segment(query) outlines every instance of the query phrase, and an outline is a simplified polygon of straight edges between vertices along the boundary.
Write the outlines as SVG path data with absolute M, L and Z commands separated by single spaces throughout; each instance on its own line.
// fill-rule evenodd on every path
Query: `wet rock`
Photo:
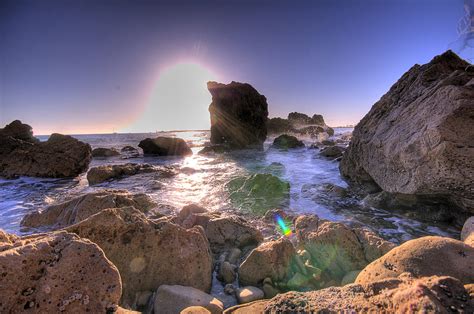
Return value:
M 245 177 L 245 176 L 236 178 L 228 182 L 226 186 L 230 193 L 230 198 L 233 206 L 242 210 L 243 211 L 249 211 L 253 214 L 258 215 L 263 215 L 267 210 L 275 208 L 284 207 L 289 203 L 290 184 L 288 182 L 280 180 L 278 177 L 267 173 L 258 173 Z
M 86 144 L 70 136 L 53 133 L 46 142 L 40 142 L 32 136 L 31 127 L 17 120 L 0 130 L 0 176 L 10 178 L 18 176 L 49 177 L 59 178 L 60 177 L 74 177 L 86 170 L 91 160 L 91 148 L 89 144 Z
M 256 287 L 251 286 L 247 286 L 242 288 L 237 289 L 236 294 L 237 299 L 239 303 L 240 304 L 252 302 L 264 298 L 264 294 L 262 290 Z
M 262 95 L 249 84 L 233 82 L 227 85 L 215 82 L 208 82 L 207 87 L 212 96 L 212 102 L 209 107 L 209 111 L 211 116 L 211 144 L 226 144 L 233 148 L 237 149 L 256 146 L 261 147 L 267 136 L 267 130 L 266 125 L 268 114 L 268 106 L 266 98 Z
M 431 276 L 451 276 L 466 284 L 474 282 L 474 248 L 460 241 L 448 238 L 433 236 L 428 236 L 408 241 L 393 249 L 385 255 L 369 264 L 357 277 L 356 283 L 364 284 L 390 277 L 396 277 L 405 272 L 409 273 L 416 277 Z
M 235 267 L 228 262 L 229 261 L 225 261 L 223 262 L 222 262 L 219 268 L 218 279 L 223 282 L 226 283 L 232 283 L 235 281 L 236 275 L 234 268 Z
M 338 157 L 342 156 L 345 150 L 343 147 L 337 146 L 330 146 L 321 150 L 320 155 L 332 159 L 338 158 Z
M 92 157 L 112 157 L 120 155 L 120 154 L 116 149 L 112 148 L 96 148 L 92 150 Z
M 222 251 L 223 249 L 235 247 L 242 248 L 246 246 L 252 245 L 256 246 L 263 241 L 263 237 L 260 231 L 244 219 L 239 216 L 226 216 L 228 217 L 217 218 L 209 220 L 205 229 L 208 240 L 214 252 Z
M 150 197 L 145 194 L 132 194 L 124 190 L 104 190 L 79 196 L 58 204 L 51 205 L 40 211 L 33 212 L 25 215 L 20 224 L 24 227 L 33 227 L 31 228 L 45 227 L 51 229 L 59 229 L 79 222 L 99 212 L 103 209 L 110 208 L 117 208 L 121 207 L 132 206 L 143 212 L 146 212 L 157 205 Z
M 296 129 L 293 130 L 293 133 L 304 136 L 307 136 L 313 138 L 319 138 L 319 134 L 320 135 L 325 132 L 326 132 L 326 129 L 321 126 L 307 126 L 305 127 L 304 127 Z M 325 138 L 324 136 L 321 138 Z
M 267 301 L 258 300 L 260 301 L 256 301 L 240 305 L 238 305 L 231 307 L 227 309 L 222 313 L 226 314 L 238 314 L 259 313 L 264 313 L 264 310 L 267 303 Z
M 264 216 L 263 219 L 269 222 L 275 222 L 278 217 L 280 217 L 284 220 L 287 221 L 291 221 L 295 218 L 294 214 L 288 212 L 278 208 L 274 209 L 272 209 L 267 211 Z
M 465 242 L 465 243 L 474 247 L 474 216 L 471 216 L 471 217 L 467 219 L 463 226 L 461 233 L 461 240 Z
M 118 270 L 105 256 L 103 252 L 96 244 L 72 234 L 64 232 L 28 236 L 20 239 L 16 238 L 10 245 L 0 250 L 0 267 L 2 274 L 0 278 L 0 312 L 22 313 L 28 310 L 32 312 L 51 313 L 67 312 L 72 313 L 103 313 L 111 311 L 117 308 L 121 293 L 121 280 Z
M 304 147 L 305 146 L 303 142 L 299 140 L 295 137 L 290 135 L 284 134 L 283 134 L 274 139 L 273 143 L 273 147 L 279 148 L 282 149 L 288 149 Z
M 235 288 L 233 284 L 226 284 L 224 288 L 224 292 L 229 295 L 234 295 L 235 293 Z
M 141 141 L 138 146 L 143 149 L 144 154 L 156 155 L 161 156 L 183 156 L 192 155 L 192 151 L 183 139 L 179 138 L 163 137 L 158 137 L 153 139 L 147 138 Z
M 293 131 L 293 127 L 291 123 L 286 119 L 281 119 L 283 118 L 275 117 L 277 118 L 272 118 L 267 120 L 267 129 L 268 133 L 273 134 L 277 134 L 286 133 L 292 131 Z
M 181 285 L 162 285 L 158 288 L 155 299 L 154 310 L 154 314 L 178 314 L 183 310 L 191 306 L 200 306 L 205 308 L 214 314 L 220 314 L 223 310 L 223 306 L 222 302 L 210 295 L 195 288 Z
M 410 194 L 443 198 L 452 205 L 446 208 L 452 211 L 462 211 L 473 212 L 474 204 L 474 192 L 472 188 L 472 179 L 474 175 L 473 143 L 474 135 L 473 121 L 474 113 L 474 90 L 470 82 L 474 79 L 474 72 L 465 70 L 470 64 L 461 59 L 450 50 L 423 65 L 415 65 L 398 80 L 391 88 L 372 108 L 354 129 L 352 140 L 340 164 L 340 169 L 343 176 L 359 187 L 370 193 L 381 189 L 389 193 Z
M 264 283 L 262 289 L 264 293 L 265 298 L 269 299 L 274 297 L 275 296 L 280 292 L 269 283 Z
M 221 145 L 218 144 L 214 145 L 206 146 L 197 153 L 201 155 L 221 154 L 231 151 L 231 148 L 227 145 Z
M 126 146 L 121 149 L 121 153 L 123 154 L 125 158 L 134 158 L 139 157 L 140 153 L 139 153 L 138 149 L 132 146 Z
M 324 140 L 320 142 L 322 143 L 320 144 L 327 146 L 335 146 L 335 142 L 331 140 Z
M 240 266 L 238 273 L 239 273 L 239 281 L 244 285 L 261 285 L 263 280 L 268 277 L 272 279 L 274 282 L 283 280 L 288 276 L 290 269 L 290 264 L 296 253 L 292 243 L 287 238 L 282 238 L 277 240 L 264 243 L 253 250 Z
M 168 178 L 174 176 L 176 173 L 170 167 L 155 166 L 148 164 L 142 164 L 126 163 L 128 164 L 112 165 L 105 165 L 94 167 L 89 170 L 87 174 L 87 179 L 90 185 L 100 184 L 106 181 L 112 180 L 139 174 L 144 173 L 158 173 L 160 177 Z
M 365 285 L 352 284 L 341 287 L 334 287 L 302 293 L 296 292 L 290 292 L 278 295 L 274 298 L 266 302 L 266 306 L 262 312 L 269 313 L 299 313 L 322 312 L 326 313 L 341 312 L 372 312 L 405 313 L 412 312 L 416 313 L 427 312 L 433 313 L 470 312 L 474 311 L 474 304 L 463 286 L 457 279 L 449 277 L 439 277 L 433 276 L 416 280 L 408 277 L 398 278 L 390 278 Z
M 212 261 L 208 242 L 202 232 L 198 227 L 187 229 L 166 221 L 156 223 L 148 219 L 139 211 L 132 207 L 106 209 L 73 226 L 68 227 L 67 230 L 94 241 L 105 253 L 108 258 L 116 265 L 120 272 L 123 285 L 122 303 L 133 307 L 136 294 L 142 291 L 153 291 L 161 285 L 168 284 L 187 285 L 205 291 L 209 291 L 211 286 L 212 272 Z
M 229 252 L 226 258 L 227 261 L 232 264 L 237 264 L 238 260 L 239 260 L 242 253 L 242 252 L 240 249 L 236 248 L 232 248 Z
M 183 222 L 192 214 L 194 214 L 207 213 L 208 211 L 203 207 L 197 204 L 193 204 L 195 203 L 191 204 L 190 204 L 183 207 L 177 216 L 178 221 Z

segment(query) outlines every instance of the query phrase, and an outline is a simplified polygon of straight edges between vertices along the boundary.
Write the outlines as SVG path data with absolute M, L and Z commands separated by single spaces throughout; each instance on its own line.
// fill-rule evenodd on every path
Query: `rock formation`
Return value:
M 162 137 L 158 137 L 153 139 L 147 138 L 141 141 L 138 146 L 143 149 L 144 154 L 163 156 L 183 156 L 192 155 L 192 151 L 184 140 L 180 138 Z
M 211 314 L 220 314 L 223 310 L 223 305 L 221 301 L 210 295 L 195 288 L 178 285 L 161 285 L 158 289 L 156 294 L 154 306 L 154 314 L 178 314 L 186 308 L 193 306 L 201 306 L 208 310 Z
M 447 51 L 427 64 L 414 66 L 399 79 L 391 88 L 373 107 L 354 129 L 352 140 L 340 164 L 341 174 L 352 182 L 363 187 L 368 192 L 383 190 L 392 193 L 418 195 L 449 202 L 452 211 L 453 204 L 466 211 L 474 212 L 474 191 L 472 187 L 472 179 L 474 175 L 474 121 L 474 72 L 468 63 L 460 58 L 451 51 Z
M 21 226 L 37 228 L 40 227 L 50 229 L 59 229 L 79 222 L 99 212 L 103 209 L 110 208 L 117 208 L 129 206 L 133 206 L 143 212 L 146 212 L 157 205 L 145 194 L 132 194 L 123 190 L 103 190 L 101 191 L 87 194 L 79 196 L 58 204 L 51 205 L 40 211 L 36 211 L 25 215 L 21 222 Z
M 76 313 L 103 313 L 116 311 L 121 294 L 121 280 L 118 270 L 104 255 L 103 251 L 95 244 L 70 233 L 61 232 L 44 235 L 36 235 L 18 238 L 5 242 L 0 238 L 0 267 L 2 275 L 0 279 L 0 313 L 21 313 L 29 311 L 37 313 L 57 313 L 61 312 Z
M 91 146 L 69 136 L 53 133 L 46 142 L 40 142 L 32 136 L 32 131 L 31 127 L 17 120 L 9 124 L 4 129 L 0 129 L 0 175 L 9 178 L 17 176 L 52 177 L 74 177 L 87 169 L 91 159 Z
M 112 148 L 96 148 L 92 150 L 92 157 L 101 157 L 105 158 L 106 157 L 110 157 L 119 156 L 120 154 L 116 149 Z
M 298 148 L 303 147 L 305 146 L 303 142 L 299 140 L 295 137 L 290 135 L 284 134 L 281 135 L 274 139 L 273 144 L 272 146 L 277 148 L 286 149 Z
M 211 144 L 225 144 L 232 148 L 260 147 L 266 139 L 267 133 L 266 125 L 268 114 L 268 105 L 265 96 L 262 95 L 249 84 L 233 82 L 227 85 L 215 82 L 208 82 L 207 87 L 212 96 L 212 102 L 209 107 L 209 111 L 211 116 Z
M 114 179 L 118 179 L 142 173 L 158 173 L 160 177 L 168 178 L 173 176 L 176 174 L 171 167 L 167 167 L 159 166 L 155 166 L 148 164 L 140 164 L 126 163 L 128 164 L 112 165 L 104 165 L 92 168 L 88 171 L 87 175 L 87 179 L 90 185 L 94 185 L 110 180 Z
M 305 114 L 296 112 L 289 113 L 287 120 L 279 117 L 269 119 L 267 123 L 267 129 L 270 134 L 281 134 L 286 133 L 307 136 L 313 138 L 318 138 L 322 140 L 330 136 L 334 135 L 334 130 L 325 124 L 323 116 L 315 114 L 312 118 Z
M 66 230 L 91 240 L 97 244 L 120 271 L 123 287 L 122 304 L 133 306 L 136 302 L 137 296 L 144 292 L 153 292 L 161 285 L 165 284 L 190 286 L 207 292 L 211 289 L 212 271 L 212 260 L 208 242 L 202 229 L 198 227 L 187 229 L 166 221 L 156 222 L 149 220 L 138 210 L 131 207 L 105 209 L 98 213 L 77 224 L 70 226 Z

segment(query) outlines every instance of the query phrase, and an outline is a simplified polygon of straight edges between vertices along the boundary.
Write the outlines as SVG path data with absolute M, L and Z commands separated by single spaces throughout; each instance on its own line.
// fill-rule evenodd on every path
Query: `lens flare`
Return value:
M 278 224 L 281 229 L 282 233 L 286 236 L 290 236 L 292 233 L 291 229 L 289 228 L 281 217 L 282 216 L 277 215 L 276 218 L 276 220 Z

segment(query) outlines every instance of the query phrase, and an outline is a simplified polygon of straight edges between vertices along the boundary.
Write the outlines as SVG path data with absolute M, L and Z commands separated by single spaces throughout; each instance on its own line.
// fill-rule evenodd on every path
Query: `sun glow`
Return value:
M 161 71 L 153 91 L 149 99 L 148 105 L 139 119 L 130 127 L 131 131 L 137 132 L 141 131 L 182 130 L 188 130 L 209 129 L 210 125 L 210 119 L 208 108 L 211 101 L 211 96 L 207 89 L 206 83 L 211 80 L 217 80 L 217 76 L 205 67 L 196 63 L 178 63 Z

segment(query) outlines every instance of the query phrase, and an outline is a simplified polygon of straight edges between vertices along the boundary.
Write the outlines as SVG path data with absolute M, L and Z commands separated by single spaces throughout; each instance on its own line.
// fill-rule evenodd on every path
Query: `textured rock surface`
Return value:
M 147 154 L 163 156 L 183 156 L 192 155 L 192 151 L 184 140 L 180 138 L 158 137 L 153 139 L 147 138 L 141 141 L 138 146 L 143 149 L 144 154 Z
M 471 216 L 471 217 L 467 219 L 463 226 L 461 233 L 461 240 L 465 242 L 465 243 L 469 245 L 474 246 L 474 216 Z
M 249 84 L 233 82 L 227 85 L 215 82 L 208 82 L 207 87 L 212 96 L 212 102 L 209 107 L 209 111 L 211 116 L 211 143 L 216 144 L 227 144 L 234 148 L 243 148 L 251 146 L 261 146 L 266 138 L 267 132 L 266 125 L 268 114 L 268 105 L 265 97 Z
M 92 150 L 92 157 L 111 157 L 120 155 L 120 154 L 116 149 L 112 148 L 96 148 Z
M 290 135 L 284 134 L 281 135 L 274 139 L 273 143 L 273 147 L 285 149 L 298 148 L 303 147 L 305 146 L 303 142 L 299 140 L 295 137 Z
M 0 305 L 0 313 L 21 313 L 29 311 L 37 313 L 56 313 L 60 312 L 77 313 L 104 313 L 116 309 L 121 295 L 121 281 L 117 268 L 105 257 L 103 252 L 96 244 L 72 234 L 64 232 L 31 236 L 17 239 L 9 244 L 1 247 L 0 252 Z
M 98 184 L 113 179 L 117 179 L 142 173 L 159 173 L 160 176 L 165 178 L 174 176 L 175 172 L 170 168 L 159 166 L 155 166 L 148 164 L 140 164 L 126 163 L 128 164 L 112 165 L 105 165 L 94 167 L 89 170 L 87 174 L 87 179 L 90 185 Z
M 341 156 L 342 156 L 345 150 L 343 147 L 337 146 L 330 146 L 321 150 L 320 154 L 325 157 L 331 158 L 331 159 L 340 157 Z
M 244 285 L 250 285 L 254 286 L 261 285 L 264 279 L 268 277 L 275 281 L 280 281 L 286 278 L 290 270 L 290 265 L 296 253 L 292 243 L 287 238 L 282 238 L 277 240 L 264 243 L 253 250 L 240 266 L 239 271 L 239 281 Z
M 46 207 L 44 210 L 30 213 L 26 215 L 21 222 L 21 226 L 34 228 L 41 227 L 45 227 L 57 229 L 77 223 L 102 210 L 108 208 L 117 208 L 121 207 L 132 206 L 143 212 L 145 212 L 157 205 L 145 194 L 132 194 L 124 190 L 102 190 L 102 191 L 86 194 L 61 203 Z
M 354 284 L 341 287 L 333 287 L 304 293 L 292 292 L 278 295 L 266 303 L 265 313 L 334 313 L 346 312 L 365 313 L 441 313 L 462 312 L 469 313 L 474 311 L 474 303 L 463 286 L 457 279 L 449 277 L 427 277 L 416 280 L 406 276 L 397 279 L 392 278 L 365 285 Z
M 356 283 L 365 284 L 378 280 L 392 277 L 396 277 L 406 272 L 411 274 L 415 277 L 432 276 L 450 276 L 458 279 L 465 284 L 474 283 L 474 248 L 460 241 L 448 238 L 433 236 L 429 236 L 408 241 L 392 250 L 363 269 L 356 279 Z
M 0 175 L 8 178 L 18 176 L 51 177 L 74 177 L 87 169 L 91 159 L 91 146 L 69 136 L 53 133 L 46 142 L 40 142 L 32 136 L 31 127 L 17 120 L 0 130 Z
M 391 193 L 428 195 L 434 197 L 445 198 L 465 210 L 474 212 L 474 193 L 472 182 L 474 175 L 474 127 L 474 71 L 467 69 L 469 64 L 450 51 L 436 57 L 429 63 L 422 66 L 415 65 L 378 101 L 354 129 L 352 140 L 340 164 L 341 174 L 353 182 L 361 185 L 368 191 L 374 191 L 380 188 Z
M 272 118 L 268 120 L 267 125 L 268 132 L 272 134 L 276 134 L 289 133 L 299 135 L 308 136 L 312 138 L 317 138 L 324 139 L 330 136 L 334 135 L 334 130 L 325 124 L 323 116 L 315 114 L 313 117 L 309 117 L 308 115 L 296 112 L 293 112 L 289 114 L 287 119 L 277 118 Z
M 105 254 L 118 268 L 122 277 L 123 289 L 122 300 L 125 305 L 133 306 L 137 295 L 143 291 L 154 291 L 161 285 L 165 284 L 190 286 L 205 291 L 209 291 L 211 286 L 212 272 L 212 261 L 208 241 L 199 227 L 185 229 L 177 225 L 165 221 L 156 223 L 148 219 L 139 211 L 131 207 L 106 209 L 73 226 L 68 227 L 67 230 L 89 239 L 101 247 Z
M 236 294 L 237 299 L 240 304 L 252 302 L 264 298 L 264 292 L 260 289 L 256 287 L 251 286 L 248 286 L 237 289 Z
M 220 314 L 223 310 L 223 305 L 221 301 L 206 293 L 192 287 L 177 285 L 161 285 L 158 289 L 156 294 L 154 306 L 154 314 L 178 314 L 185 309 L 192 306 L 200 306 L 205 308 L 214 314 Z

